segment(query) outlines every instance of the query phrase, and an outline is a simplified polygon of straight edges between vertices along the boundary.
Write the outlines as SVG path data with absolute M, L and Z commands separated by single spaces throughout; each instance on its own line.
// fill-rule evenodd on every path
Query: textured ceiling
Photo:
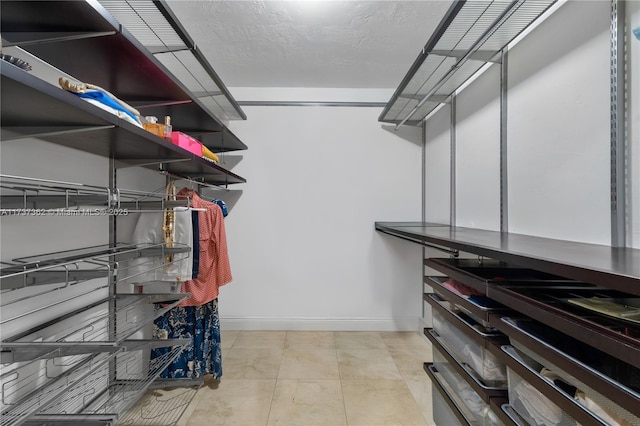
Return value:
M 450 5 L 449 1 L 196 1 L 170 0 L 169 5 L 224 82 L 227 87 L 315 87 L 338 88 L 396 88 L 402 79 Z

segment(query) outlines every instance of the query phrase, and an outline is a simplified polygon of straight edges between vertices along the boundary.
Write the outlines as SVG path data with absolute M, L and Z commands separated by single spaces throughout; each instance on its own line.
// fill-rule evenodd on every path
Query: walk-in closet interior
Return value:
M 0 425 L 352 425 L 640 425 L 640 0 L 228 1 L 139 0 L 0 1 L 0 263 Z

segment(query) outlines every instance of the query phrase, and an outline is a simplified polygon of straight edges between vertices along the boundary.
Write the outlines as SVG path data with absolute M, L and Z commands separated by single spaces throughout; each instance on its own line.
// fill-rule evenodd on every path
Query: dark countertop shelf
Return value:
M 2 76 L 1 121 L 2 128 L 0 135 L 3 140 L 32 136 L 54 143 L 131 164 L 138 164 L 151 169 L 158 170 L 161 163 L 161 169 L 171 173 L 203 180 L 207 183 L 222 185 L 247 182 L 243 178 L 214 163 L 199 157 L 173 144 L 111 114 L 10 64 L 2 63 L 0 67 Z
M 640 249 L 628 248 L 621 248 L 525 235 L 460 227 L 452 227 L 447 225 L 423 222 L 375 222 L 375 230 L 402 238 L 462 251 L 492 258 L 509 263 L 633 294 L 640 295 Z

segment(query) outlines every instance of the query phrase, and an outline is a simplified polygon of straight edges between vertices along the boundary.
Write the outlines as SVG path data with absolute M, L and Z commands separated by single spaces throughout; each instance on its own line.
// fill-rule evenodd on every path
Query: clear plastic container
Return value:
M 433 310 L 433 328 L 439 335 L 443 344 L 447 346 L 460 362 L 469 366 L 479 377 L 486 384 L 490 386 L 497 386 L 506 383 L 507 379 L 506 366 L 484 347 L 480 345 L 466 335 L 452 324 L 445 320 L 439 312 Z
M 433 406 L 432 410 L 433 414 L 433 419 L 436 425 L 460 425 L 460 422 L 439 391 L 435 385 L 432 385 L 432 402 Z
M 443 355 L 434 347 L 433 352 L 433 363 L 437 370 L 442 376 L 456 396 L 458 400 L 462 402 L 478 423 L 477 424 L 481 426 L 500 426 L 504 425 L 486 402 L 484 402 L 478 393 L 473 390 L 467 381 L 459 374 L 454 369 Z
M 575 426 L 576 422 L 559 407 L 546 397 L 530 384 L 522 379 L 519 375 L 509 368 L 508 371 L 509 405 L 530 425 L 535 426 L 539 425 L 556 426 Z
M 535 363 L 536 366 L 543 366 L 552 371 L 556 375 L 565 383 L 576 388 L 577 392 L 574 396 L 575 400 L 595 415 L 602 419 L 605 423 L 613 425 L 629 426 L 640 425 L 640 417 L 634 415 L 630 412 L 582 382 L 577 378 L 561 369 L 552 363 L 529 350 L 529 349 L 512 339 L 512 345 L 516 350 L 521 359 L 526 359 L 530 363 Z

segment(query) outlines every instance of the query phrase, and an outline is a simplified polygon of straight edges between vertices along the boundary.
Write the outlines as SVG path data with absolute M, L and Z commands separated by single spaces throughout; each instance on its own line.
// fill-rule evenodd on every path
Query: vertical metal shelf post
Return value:
M 456 96 L 455 92 L 451 95 L 450 112 L 450 218 L 449 220 L 452 227 L 456 226 Z
M 625 1 L 619 0 L 612 0 L 611 5 L 610 50 L 610 59 L 611 123 L 610 127 L 611 183 L 611 246 L 616 247 L 626 247 L 626 207 L 627 173 L 626 160 L 627 137 L 626 90 L 626 68 Z
M 508 221 L 508 157 L 507 153 L 508 139 L 508 105 L 507 101 L 508 89 L 508 51 L 505 47 L 501 52 L 500 79 L 500 231 L 506 234 L 509 230 Z

